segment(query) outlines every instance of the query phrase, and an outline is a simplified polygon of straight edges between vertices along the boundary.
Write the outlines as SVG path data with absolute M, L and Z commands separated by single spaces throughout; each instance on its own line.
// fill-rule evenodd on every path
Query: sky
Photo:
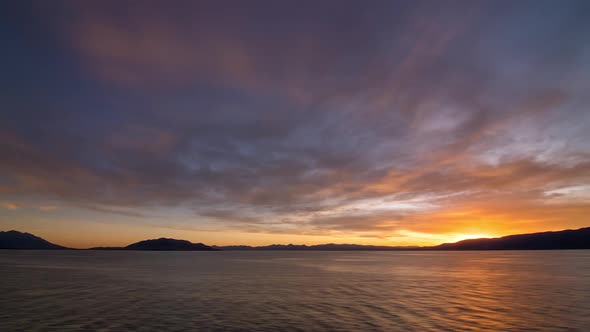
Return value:
M 77 247 L 124 245 L 143 239 L 165 236 L 218 245 L 290 243 L 351 243 L 385 245 L 428 245 L 465 239 L 590 226 L 590 1 L 575 1 L 452 1 L 238 0 L 184 1 L 22 1 L 2 1 L 0 14 L 0 229 L 30 232 L 62 245 Z

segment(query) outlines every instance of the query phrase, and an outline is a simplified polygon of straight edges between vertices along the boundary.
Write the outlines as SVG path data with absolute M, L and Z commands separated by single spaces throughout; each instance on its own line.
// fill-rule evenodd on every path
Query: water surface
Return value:
M 497 251 L 475 252 L 138 252 L 94 251 L 19 251 L 1 250 L 0 255 L 0 331 L 7 331 L 351 331 L 590 331 L 590 251 Z

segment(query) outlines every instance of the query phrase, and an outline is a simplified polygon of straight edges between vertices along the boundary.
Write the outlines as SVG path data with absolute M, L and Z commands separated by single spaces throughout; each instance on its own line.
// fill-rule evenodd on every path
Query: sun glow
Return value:
M 452 242 L 456 242 L 459 241 L 473 239 L 487 238 L 491 238 L 495 237 L 487 234 L 457 234 L 452 237 Z

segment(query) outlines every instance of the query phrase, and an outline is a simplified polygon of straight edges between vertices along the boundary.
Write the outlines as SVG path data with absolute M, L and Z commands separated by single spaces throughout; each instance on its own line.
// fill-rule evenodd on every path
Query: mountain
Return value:
M 161 238 L 155 239 L 146 240 L 134 243 L 127 246 L 122 249 L 129 250 L 141 250 L 164 251 L 206 251 L 219 250 L 206 245 L 199 243 L 192 243 L 188 241 L 184 240 L 180 240 L 167 238 Z
M 310 246 L 310 250 L 331 251 L 372 251 L 395 250 L 413 250 L 421 247 L 416 246 L 381 246 L 369 245 L 347 244 L 337 244 L 329 243 L 331 244 L 326 244 Z
M 346 244 L 296 245 L 292 244 L 284 245 L 276 244 L 256 247 L 240 245 L 234 246 L 215 246 L 211 247 L 201 243 L 192 243 L 188 241 L 166 238 L 153 239 L 137 242 L 124 247 L 105 247 L 89 248 L 95 250 L 139 250 L 162 251 L 213 251 L 217 250 L 268 251 L 389 251 L 412 250 L 538 250 L 561 249 L 590 249 L 590 227 L 574 230 L 570 230 L 514 235 L 496 238 L 473 239 L 427 247 L 405 247 Z M 70 249 L 49 242 L 32 234 L 15 231 L 0 231 L 0 249 Z
M 294 251 L 307 250 L 310 248 L 306 245 L 296 245 L 290 244 L 286 245 L 272 244 L 274 245 L 260 246 L 233 245 L 227 246 L 214 246 L 214 248 L 227 251 L 269 251 L 267 250 L 276 251 Z
M 590 227 L 574 230 L 569 230 L 516 235 L 512 235 L 498 238 L 485 239 L 475 239 L 465 240 L 454 243 L 447 243 L 428 248 L 432 250 L 539 250 L 562 249 L 590 249 Z
M 92 248 L 88 248 L 87 250 L 125 250 L 125 247 L 90 247 Z
M 32 249 L 55 250 L 63 250 L 68 248 L 51 243 L 41 238 L 31 234 L 12 230 L 10 231 L 0 231 L 0 249 Z
M 309 246 L 305 245 L 296 245 L 292 244 L 284 245 L 275 244 L 266 246 L 246 246 L 242 245 L 232 246 L 213 246 L 221 250 L 232 251 L 382 251 L 387 250 L 391 251 L 400 250 L 411 250 L 420 249 L 420 247 L 408 247 L 386 246 L 363 245 L 351 244 L 335 244 L 331 243 L 329 244 L 313 245 Z
M 384 246 L 361 245 L 351 244 L 327 244 L 307 246 L 308 245 L 278 245 L 260 246 L 256 247 L 248 246 L 222 246 L 214 247 L 222 250 L 243 251 L 251 250 L 270 251 L 384 251 L 419 250 L 521 250 L 566 249 L 590 249 L 590 227 L 574 230 L 568 230 L 553 232 L 548 232 L 514 235 L 507 236 L 499 238 L 489 238 L 465 240 L 454 243 L 447 243 L 435 246 L 425 247 L 406 247 Z

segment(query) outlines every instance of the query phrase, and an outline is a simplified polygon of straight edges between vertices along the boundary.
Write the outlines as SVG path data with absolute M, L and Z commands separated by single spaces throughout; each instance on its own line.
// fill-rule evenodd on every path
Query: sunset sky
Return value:
M 0 230 L 28 231 L 62 245 L 77 247 L 123 245 L 143 239 L 166 236 L 210 244 L 347 243 L 390 245 L 428 245 L 470 238 L 590 226 L 590 1 L 450 1 L 297 0 L 239 1 L 71 1 L 3 1 L 0 5 Z

